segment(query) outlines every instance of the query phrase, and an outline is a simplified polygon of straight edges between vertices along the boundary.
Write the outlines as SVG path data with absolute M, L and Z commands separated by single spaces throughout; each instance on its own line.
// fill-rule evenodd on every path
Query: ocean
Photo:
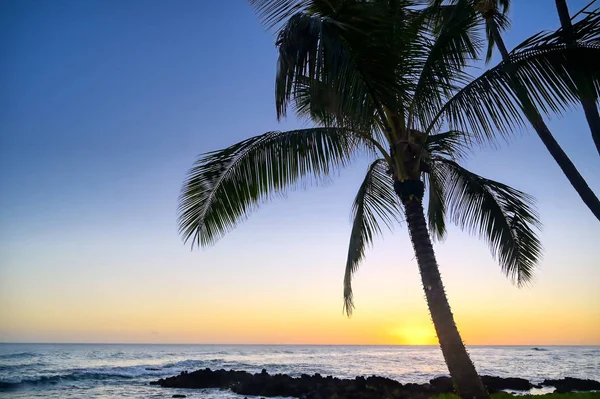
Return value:
M 198 390 L 171 389 L 148 385 L 152 380 L 202 368 L 244 370 L 258 373 L 264 368 L 270 373 L 284 373 L 294 376 L 317 373 L 346 378 L 375 375 L 392 378 L 404 383 L 424 383 L 437 376 L 448 374 L 439 348 L 434 346 L 386 346 L 214 345 L 58 344 L 0 344 L 0 398 L 170 398 L 174 394 L 183 394 L 190 398 L 219 399 L 239 399 L 243 397 L 227 391 L 214 389 Z M 600 347 L 551 346 L 538 348 L 522 346 L 472 346 L 469 351 L 480 373 L 505 377 L 523 377 L 536 384 L 547 378 L 575 377 L 600 380 Z

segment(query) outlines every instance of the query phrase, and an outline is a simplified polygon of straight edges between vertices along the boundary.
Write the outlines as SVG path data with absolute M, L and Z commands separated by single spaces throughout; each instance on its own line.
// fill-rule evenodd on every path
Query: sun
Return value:
M 403 326 L 393 330 L 392 334 L 397 342 L 402 345 L 432 345 L 437 344 L 437 338 L 433 327 L 407 326 Z

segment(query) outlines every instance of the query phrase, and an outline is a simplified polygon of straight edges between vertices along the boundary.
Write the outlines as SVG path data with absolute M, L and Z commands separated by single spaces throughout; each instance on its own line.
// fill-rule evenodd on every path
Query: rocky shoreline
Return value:
M 346 399 L 379 399 L 383 397 L 394 399 L 425 399 L 435 395 L 453 392 L 452 382 L 449 377 L 436 377 L 427 384 L 404 384 L 388 378 L 374 376 L 351 379 L 342 379 L 329 376 L 325 378 L 319 374 L 309 375 L 304 374 L 297 378 L 284 374 L 269 374 L 264 368 L 261 373 L 252 374 L 244 371 L 226 370 L 212 370 L 207 368 L 191 372 L 183 372 L 179 375 L 154 381 L 149 384 L 170 388 L 212 388 L 229 389 L 237 394 L 267 397 L 283 396 L 305 399 L 325 399 L 329 398 Z M 546 379 L 538 386 L 525 379 L 519 378 L 505 378 L 490 376 L 482 376 L 482 380 L 491 393 L 505 390 L 528 391 L 534 388 L 554 387 L 556 392 L 589 391 L 600 390 L 600 382 L 569 377 L 557 380 Z

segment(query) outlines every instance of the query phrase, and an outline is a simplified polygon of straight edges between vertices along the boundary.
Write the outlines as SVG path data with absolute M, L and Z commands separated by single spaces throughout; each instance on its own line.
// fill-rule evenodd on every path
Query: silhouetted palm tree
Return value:
M 532 198 L 519 191 L 469 172 L 458 164 L 466 142 L 491 139 L 497 130 L 520 123 L 518 110 L 513 104 L 514 94 L 506 83 L 514 73 L 536 76 L 552 58 L 554 51 L 530 51 L 550 36 L 538 35 L 511 52 L 511 64 L 502 64 L 473 81 L 466 69 L 485 43 L 478 31 L 477 14 L 464 2 L 441 9 L 418 8 L 418 1 L 295 0 L 256 0 L 252 2 L 268 24 L 280 25 L 277 41 L 279 56 L 276 83 L 276 104 L 278 117 L 284 116 L 291 105 L 298 114 L 318 123 L 317 127 L 285 132 L 269 132 L 202 156 L 191 169 L 181 192 L 178 221 L 183 238 L 200 247 L 212 244 L 265 201 L 305 182 L 318 182 L 353 160 L 364 153 L 374 158 L 352 206 L 354 218 L 344 281 L 345 310 L 353 311 L 351 279 L 375 234 L 379 233 L 382 225 L 391 225 L 404 214 L 416 256 L 427 301 L 444 357 L 458 393 L 464 397 L 488 397 L 462 342 L 447 301 L 428 230 L 436 237 L 444 237 L 446 216 L 460 226 L 486 240 L 504 272 L 519 285 L 528 282 L 542 251 L 535 230 L 539 222 L 532 208 Z M 575 91 L 564 83 L 564 75 L 538 77 L 537 91 L 551 108 L 578 101 Z M 443 122 L 472 126 L 472 133 L 456 130 L 445 131 Z M 428 192 L 426 217 L 423 205 L 426 187 Z M 480 103 L 463 107 L 468 101 Z

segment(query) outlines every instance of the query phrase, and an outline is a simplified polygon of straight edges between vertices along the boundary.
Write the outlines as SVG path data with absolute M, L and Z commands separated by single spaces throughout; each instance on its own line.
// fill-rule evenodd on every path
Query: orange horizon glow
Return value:
M 362 345 L 438 345 L 435 333 L 424 303 L 415 310 L 397 313 L 377 311 L 372 303 L 356 312 L 351 319 L 337 311 L 319 310 L 291 312 L 274 305 L 262 309 L 261 313 L 246 312 L 229 307 L 207 309 L 194 313 L 193 306 L 181 304 L 177 310 L 138 308 L 135 313 L 124 312 L 120 314 L 108 308 L 101 312 L 89 313 L 82 307 L 69 313 L 53 312 L 49 309 L 41 309 L 28 317 L 14 309 L 16 313 L 1 311 L 2 320 L 11 320 L 12 331 L 4 329 L 0 341 L 108 343 L 221 344 Z M 485 317 L 485 308 L 478 312 L 455 313 L 458 326 L 466 345 L 600 345 L 600 332 L 598 311 L 575 314 L 564 314 L 559 318 L 551 319 L 539 313 L 536 319 L 526 313 L 497 315 L 493 318 Z

